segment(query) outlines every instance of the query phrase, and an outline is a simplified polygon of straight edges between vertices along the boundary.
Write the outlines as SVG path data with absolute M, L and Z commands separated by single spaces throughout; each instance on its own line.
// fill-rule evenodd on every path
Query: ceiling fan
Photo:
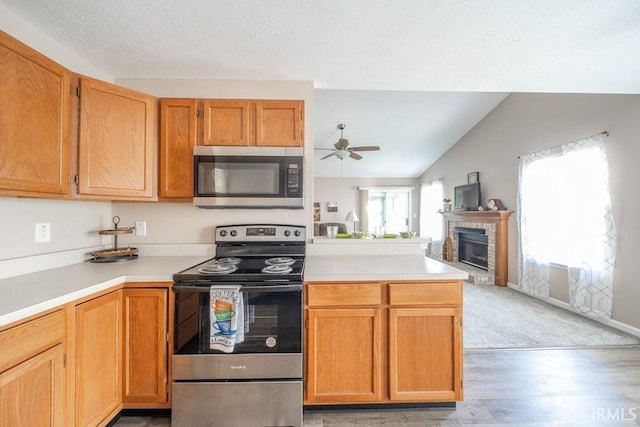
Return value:
M 340 124 L 337 126 L 340 131 L 340 139 L 334 145 L 334 149 L 322 148 L 316 148 L 316 150 L 327 150 L 333 152 L 325 156 L 320 159 L 321 160 L 334 156 L 342 160 L 346 157 L 351 157 L 352 159 L 359 160 L 364 158 L 355 151 L 376 151 L 380 150 L 380 146 L 365 146 L 349 147 L 349 141 L 343 137 L 343 131 L 347 125 L 343 124 Z

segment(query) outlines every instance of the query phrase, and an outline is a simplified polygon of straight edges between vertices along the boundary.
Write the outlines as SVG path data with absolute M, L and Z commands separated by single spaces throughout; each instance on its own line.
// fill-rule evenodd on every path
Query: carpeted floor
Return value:
M 640 344 L 639 338 L 529 296 L 509 288 L 490 285 L 475 285 L 464 281 L 464 310 L 463 317 L 464 339 L 463 344 L 465 349 L 500 348 L 531 348 L 630 345 Z

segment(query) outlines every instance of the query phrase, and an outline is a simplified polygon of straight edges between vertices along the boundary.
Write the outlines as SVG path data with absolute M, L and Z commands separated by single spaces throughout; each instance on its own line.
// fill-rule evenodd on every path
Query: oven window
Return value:
M 244 327 L 244 341 L 233 345 L 233 353 L 300 353 L 302 341 L 302 317 L 301 292 L 263 292 L 252 290 L 248 292 L 243 292 Z M 176 309 L 174 335 L 175 354 L 223 353 L 222 351 L 210 349 L 211 331 L 217 328 L 211 326 L 217 321 L 211 317 L 209 292 L 180 291 L 176 292 Z
M 199 162 L 198 167 L 198 194 L 231 195 L 279 195 L 281 191 L 280 186 L 280 164 L 275 162 L 216 162 Z

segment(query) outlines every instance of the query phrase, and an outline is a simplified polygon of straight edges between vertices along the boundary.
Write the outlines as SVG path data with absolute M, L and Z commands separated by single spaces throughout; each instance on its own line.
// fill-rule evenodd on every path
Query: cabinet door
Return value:
M 389 313 L 389 379 L 391 400 L 406 401 L 450 401 L 462 399 L 462 359 L 461 336 L 461 313 L 459 308 L 390 308 Z
M 71 116 L 70 97 L 70 73 L 61 66 L 0 31 L 0 117 L 0 194 L 33 196 L 58 197 L 69 192 L 69 153 Z
M 153 97 L 108 83 L 86 78 L 80 78 L 80 120 L 78 177 L 80 194 L 104 196 L 108 199 L 148 199 L 153 196 L 154 148 L 156 137 L 154 131 L 156 120 L 156 101 Z
M 168 197 L 189 198 L 193 196 L 193 182 L 194 176 L 193 163 L 193 148 L 197 142 L 197 100 L 185 99 L 162 99 L 160 103 L 160 134 L 159 177 L 159 197 Z
M 76 307 L 76 426 L 97 425 L 121 404 L 122 399 L 121 370 L 122 353 L 121 348 L 122 326 L 122 291 L 116 291 L 81 304 Z
M 249 102 L 245 100 L 204 100 L 203 105 L 204 114 L 203 121 L 203 144 L 208 145 L 231 146 L 247 146 L 250 144 L 249 125 Z
M 136 407 L 145 407 L 144 403 L 164 403 L 168 401 L 167 391 L 168 373 L 167 310 L 167 289 L 123 289 L 124 315 L 124 363 L 123 370 L 124 392 L 124 403 L 141 403 Z M 130 408 L 135 405 L 125 405 Z
M 59 344 L 27 360 L 0 374 L 0 426 L 28 427 L 37 426 L 64 426 L 64 367 L 63 362 L 64 354 L 63 345 Z
M 303 134 L 303 101 L 274 100 L 276 101 L 265 100 L 256 102 L 256 146 L 302 147 L 304 139 Z
M 307 362 L 307 403 L 350 403 L 380 401 L 381 397 L 381 362 L 382 348 L 381 313 L 379 309 L 312 309 L 308 309 Z

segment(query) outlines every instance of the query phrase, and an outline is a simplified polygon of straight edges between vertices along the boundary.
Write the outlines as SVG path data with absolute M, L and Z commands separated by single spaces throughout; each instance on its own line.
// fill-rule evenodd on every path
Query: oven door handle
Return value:
M 302 292 L 302 284 L 281 284 L 283 285 L 251 286 L 241 286 L 240 291 L 244 293 L 254 291 L 266 293 L 275 292 Z M 185 291 L 206 293 L 210 292 L 210 286 L 194 286 L 174 284 L 172 288 L 175 291 Z

